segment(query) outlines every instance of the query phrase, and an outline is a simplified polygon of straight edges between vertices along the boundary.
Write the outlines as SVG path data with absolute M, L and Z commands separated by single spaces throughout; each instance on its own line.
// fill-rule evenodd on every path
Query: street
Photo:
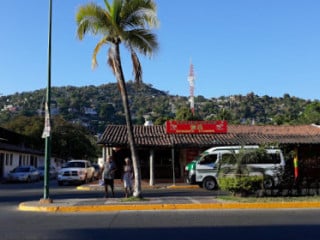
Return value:
M 245 210 L 183 211 L 130 211 L 95 213 L 46 213 L 22 212 L 17 210 L 18 204 L 23 201 L 36 200 L 42 198 L 43 188 L 42 182 L 27 184 L 0 184 L 0 221 L 1 239 L 108 239 L 112 238 L 119 239 L 163 239 L 206 239 L 210 238 L 233 239 L 305 239 L 319 239 L 318 233 L 320 229 L 320 209 L 260 210 Z M 50 187 L 50 195 L 53 199 L 74 198 L 93 198 L 102 197 L 102 193 L 98 191 L 78 191 L 75 186 L 68 186 L 58 187 L 53 180 Z M 214 194 L 208 191 L 191 189 L 184 190 L 172 189 L 158 189 L 154 190 L 145 190 L 144 195 L 149 196 L 156 195 L 168 196 L 192 195 L 197 194 L 206 195 Z M 123 197 L 123 190 L 116 190 L 116 197 Z

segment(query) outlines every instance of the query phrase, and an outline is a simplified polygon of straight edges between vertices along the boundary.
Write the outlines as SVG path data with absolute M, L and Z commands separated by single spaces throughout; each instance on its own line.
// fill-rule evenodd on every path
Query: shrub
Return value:
M 234 176 L 236 175 L 229 176 L 225 175 L 218 178 L 219 182 L 220 189 L 231 192 L 234 195 L 246 196 L 247 195 L 261 188 L 261 187 L 263 183 L 263 176 Z

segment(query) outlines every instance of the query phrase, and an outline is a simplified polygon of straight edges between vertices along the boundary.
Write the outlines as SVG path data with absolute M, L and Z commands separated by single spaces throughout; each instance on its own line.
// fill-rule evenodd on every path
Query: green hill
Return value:
M 244 95 L 223 96 L 216 98 L 207 99 L 202 96 L 195 96 L 195 105 L 196 119 L 210 120 L 219 119 L 224 119 L 234 124 L 288 124 L 309 123 L 307 118 L 304 115 L 307 106 L 318 104 L 318 101 L 313 101 L 292 97 L 288 93 L 279 98 L 267 96 L 258 96 L 253 93 L 249 93 Z M 85 126 L 94 134 L 102 132 L 107 124 L 124 124 L 125 122 L 120 94 L 116 83 L 112 83 L 96 86 L 72 87 L 74 86 L 56 87 L 52 87 L 51 100 L 52 98 L 51 111 L 52 115 L 59 115 L 68 121 L 80 123 Z M 167 119 L 171 119 L 175 118 L 177 113 L 183 109 L 188 109 L 189 105 L 188 97 L 169 95 L 167 92 L 158 90 L 149 85 L 143 84 L 138 88 L 133 82 L 127 82 L 127 88 L 132 117 L 135 124 L 143 124 L 146 118 L 150 119 L 156 124 L 161 124 Z M 42 115 L 45 98 L 45 88 L 31 92 L 24 92 L 0 97 L 0 127 L 15 117 L 22 115 L 27 116 Z

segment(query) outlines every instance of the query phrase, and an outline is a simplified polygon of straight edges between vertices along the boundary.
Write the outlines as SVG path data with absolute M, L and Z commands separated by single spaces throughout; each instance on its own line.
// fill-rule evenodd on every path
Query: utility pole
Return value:
M 43 197 L 44 198 L 40 199 L 40 203 L 52 203 L 52 201 L 49 197 L 49 173 L 51 157 L 51 123 L 50 125 L 51 120 L 50 116 L 51 94 L 51 43 L 52 21 L 52 0 L 49 0 L 49 19 L 48 42 L 48 74 L 47 89 L 46 93 L 45 112 L 45 121 L 44 128 L 42 136 L 42 138 L 45 138 L 45 155 L 44 188 L 44 192 Z

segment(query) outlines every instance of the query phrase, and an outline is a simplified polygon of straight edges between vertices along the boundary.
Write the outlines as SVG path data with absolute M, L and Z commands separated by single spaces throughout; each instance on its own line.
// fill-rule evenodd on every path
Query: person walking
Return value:
M 132 195 L 132 191 L 133 173 L 133 169 L 130 158 L 125 158 L 125 163 L 123 171 L 123 181 L 125 193 L 125 197 L 127 198 Z
M 112 156 L 108 156 L 102 168 L 102 173 L 104 181 L 105 193 L 105 198 L 108 198 L 108 186 L 110 186 L 112 195 L 113 198 L 114 196 L 114 177 L 116 169 L 116 166 L 114 162 L 113 163 L 113 158 Z

